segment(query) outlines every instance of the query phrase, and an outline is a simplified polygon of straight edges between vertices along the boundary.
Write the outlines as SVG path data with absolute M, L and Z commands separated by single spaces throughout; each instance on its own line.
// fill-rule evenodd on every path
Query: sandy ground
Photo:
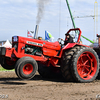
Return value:
M 78 83 L 64 82 L 64 80 L 62 79 L 45 79 L 43 78 L 37 73 L 33 80 L 19 80 L 14 71 L 9 71 L 11 72 L 0 72 L 0 100 L 100 100 L 100 80 L 95 80 L 94 82 L 88 83 Z

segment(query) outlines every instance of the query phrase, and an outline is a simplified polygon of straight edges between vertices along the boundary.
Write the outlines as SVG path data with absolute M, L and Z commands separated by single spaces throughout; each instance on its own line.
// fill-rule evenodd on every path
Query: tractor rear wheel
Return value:
M 99 62 L 98 57 L 96 53 L 93 49 L 86 47 L 82 47 L 78 46 L 77 48 L 77 46 L 68 51 L 63 54 L 62 61 L 63 62 L 61 66 L 63 75 L 66 80 L 69 81 L 73 81 L 73 80 L 77 82 L 90 82 L 96 79 L 97 76 L 99 71 Z
M 60 67 L 55 67 L 51 66 L 47 67 L 47 66 L 40 63 L 38 63 L 38 71 L 40 75 L 44 78 L 58 78 L 62 77 L 62 75 Z
M 22 57 L 24 58 L 20 58 L 16 63 L 15 68 L 15 72 L 18 77 L 22 79 L 32 79 L 35 75 L 36 71 L 38 70 L 38 66 L 37 63 L 33 58 L 29 57 Z
M 62 74 L 66 81 L 71 82 L 69 81 L 74 81 L 74 79 L 72 75 L 71 68 L 71 63 L 73 56 L 77 50 L 78 51 L 81 47 L 82 46 L 75 46 L 75 47 L 64 52 L 63 53 L 61 60 L 61 68 Z
M 11 60 L 10 58 L 0 58 L 0 61 L 1 65 L 4 69 L 11 70 L 15 68 L 15 64 L 16 62 Z
M 74 78 L 77 82 L 90 82 L 95 80 L 98 75 L 99 71 L 99 61 L 98 57 L 96 53 L 93 49 L 87 47 L 85 48 L 80 49 L 80 51 L 79 51 L 73 56 L 72 63 L 72 74 Z

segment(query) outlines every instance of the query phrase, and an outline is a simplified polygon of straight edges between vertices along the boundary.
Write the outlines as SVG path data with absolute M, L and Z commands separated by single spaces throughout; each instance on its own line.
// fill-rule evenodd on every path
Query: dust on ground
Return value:
M 30 80 L 22 80 L 17 77 L 14 71 L 8 71 L 6 72 L 0 72 L 0 100 L 100 100 L 100 80 L 95 80 L 94 82 L 88 83 L 79 83 L 69 82 L 65 82 L 64 79 L 45 79 L 41 77 L 38 73 L 35 75 L 34 79 Z M 98 99 L 95 98 L 97 97 Z

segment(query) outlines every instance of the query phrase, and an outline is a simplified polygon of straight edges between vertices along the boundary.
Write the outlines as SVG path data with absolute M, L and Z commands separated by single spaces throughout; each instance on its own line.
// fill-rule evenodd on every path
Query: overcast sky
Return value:
M 68 10 L 66 3 L 66 0 L 4 0 L 0 0 L 0 41 L 5 40 L 11 40 L 11 37 L 15 35 L 27 37 L 27 30 L 31 31 L 35 31 L 35 27 L 38 22 L 39 26 L 39 29 L 38 36 L 42 36 L 44 39 L 45 35 L 45 30 L 49 31 L 52 35 L 54 37 L 54 41 L 56 41 L 59 37 L 64 38 L 66 32 L 71 28 L 72 28 L 72 24 Z M 94 15 L 94 4 L 95 0 L 69 0 L 69 4 L 73 15 L 74 18 L 75 16 L 75 25 L 82 30 L 82 35 L 92 40 L 94 39 L 94 26 L 95 28 L 96 29 L 98 29 L 98 34 L 100 34 L 100 29 L 99 31 L 100 25 L 100 1 L 98 0 L 97 0 L 98 4 L 98 22 L 98 27 L 96 28 L 96 25 L 94 25 L 94 21 L 93 17 L 87 17 L 85 16 L 89 16 Z M 43 10 L 42 13 L 38 12 L 39 2 L 40 1 L 40 6 L 42 5 Z M 90 43 L 82 38 L 83 44 L 87 44 L 89 45 Z M 41 20 L 38 21 L 37 16 L 38 14 L 41 16 Z M 85 18 L 77 18 L 79 17 L 83 17 Z M 38 18 L 40 18 L 39 16 Z

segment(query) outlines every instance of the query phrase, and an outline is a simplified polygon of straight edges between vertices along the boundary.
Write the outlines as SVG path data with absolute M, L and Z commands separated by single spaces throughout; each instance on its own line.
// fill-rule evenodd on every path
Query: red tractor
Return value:
M 54 76 L 60 77 L 59 75 L 63 74 L 62 75 L 65 79 L 67 81 L 86 82 L 90 82 L 96 79 L 97 76 L 99 72 L 99 60 L 97 55 L 95 51 L 88 46 L 84 45 L 79 43 L 81 34 L 81 30 L 78 28 L 74 29 L 70 29 L 67 33 L 68 34 L 72 31 L 79 31 L 77 42 L 71 43 L 69 43 L 63 47 L 61 47 L 61 42 L 58 41 L 54 42 L 50 42 L 43 40 L 34 39 L 18 36 L 13 36 L 12 39 L 12 48 L 10 49 L 11 48 L 0 47 L 1 64 L 3 68 L 10 70 L 11 69 L 15 69 L 15 72 L 18 77 L 22 79 L 32 79 L 37 71 L 38 71 L 41 76 L 44 77 L 56 77 Z

